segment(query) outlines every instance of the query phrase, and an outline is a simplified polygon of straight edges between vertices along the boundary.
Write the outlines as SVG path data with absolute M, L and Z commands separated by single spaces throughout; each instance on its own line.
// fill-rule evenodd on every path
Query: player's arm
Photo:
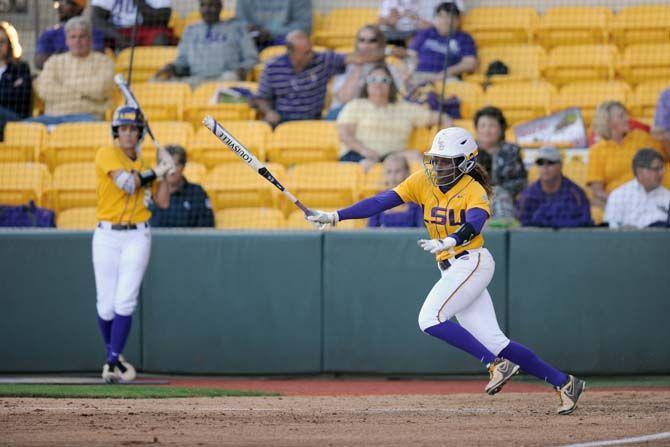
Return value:
M 307 217 L 308 221 L 321 225 L 334 225 L 338 222 L 344 220 L 368 218 L 389 209 L 396 207 L 404 202 L 398 193 L 393 190 L 387 190 L 372 197 L 360 201 L 349 207 L 333 212 L 328 212 L 317 210 L 313 210 L 314 214 Z
M 468 243 L 475 237 L 480 234 L 489 215 L 488 211 L 481 208 L 474 207 L 466 210 L 466 216 L 465 223 L 460 226 L 457 231 L 451 234 L 447 237 L 443 239 L 422 239 L 417 242 L 425 251 L 436 254 L 460 245 L 464 245 Z
M 162 179 L 172 167 L 169 162 L 162 160 L 153 169 L 149 169 L 139 172 L 133 170 L 129 171 L 122 169 L 115 169 L 109 170 L 108 174 L 116 186 L 127 194 L 131 195 L 135 193 L 138 188 L 148 185 L 159 179 Z M 156 201 L 157 207 L 166 208 L 169 204 L 169 191 L 165 185 L 163 185 L 167 192 L 167 205 L 161 207 L 161 203 L 166 203 L 163 199 L 163 194 Z

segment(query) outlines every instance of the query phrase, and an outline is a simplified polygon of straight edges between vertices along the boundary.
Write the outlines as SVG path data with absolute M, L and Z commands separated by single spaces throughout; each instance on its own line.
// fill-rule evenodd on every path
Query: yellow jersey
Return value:
M 153 192 L 151 186 L 137 188 L 134 194 L 130 195 L 120 189 L 109 175 L 110 172 L 120 170 L 141 172 L 149 167 L 138 153 L 137 160 L 132 160 L 118 147 L 105 147 L 98 150 L 95 161 L 97 181 L 97 209 L 96 216 L 99 221 L 109 221 L 113 223 L 140 223 L 148 221 L 151 216 L 148 206 Z
M 424 214 L 424 222 L 430 235 L 431 239 L 443 239 L 457 231 L 460 226 L 465 223 L 466 211 L 473 208 L 479 208 L 491 215 L 488 195 L 482 185 L 466 173 L 445 193 L 431 183 L 423 171 L 417 171 L 393 189 L 404 202 L 412 202 L 422 206 Z M 453 251 L 444 251 L 435 255 L 438 261 L 447 259 L 463 251 L 482 247 L 484 243 L 484 237 L 480 233 L 467 244 L 454 247 Z

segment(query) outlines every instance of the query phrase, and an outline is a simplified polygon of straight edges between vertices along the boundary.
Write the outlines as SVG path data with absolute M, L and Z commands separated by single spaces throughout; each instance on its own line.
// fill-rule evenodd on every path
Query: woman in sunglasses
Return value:
M 341 161 L 361 162 L 367 170 L 372 164 L 382 161 L 390 153 L 404 153 L 410 161 L 421 161 L 422 157 L 419 152 L 407 149 L 409 139 L 414 127 L 437 125 L 438 114 L 421 105 L 407 102 L 400 99 L 390 71 L 386 65 L 377 65 L 366 78 L 359 97 L 346 104 L 336 121 L 341 145 Z M 441 125 L 447 127 L 451 120 L 446 114 Z

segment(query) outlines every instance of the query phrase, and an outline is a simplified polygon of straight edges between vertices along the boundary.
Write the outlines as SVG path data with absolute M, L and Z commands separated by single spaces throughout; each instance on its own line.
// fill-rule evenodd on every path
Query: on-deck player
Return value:
M 416 172 L 396 187 L 336 212 L 316 211 L 306 219 L 322 227 L 342 220 L 366 218 L 409 201 L 424 207 L 424 220 L 431 239 L 417 241 L 423 249 L 435 254 L 442 276 L 429 293 L 420 311 L 418 320 L 421 330 L 470 354 L 487 366 L 491 378 L 485 389 L 488 394 L 496 394 L 520 369 L 553 385 L 560 396 L 559 414 L 568 414 L 574 411 L 585 385 L 584 381 L 560 371 L 545 362 L 525 346 L 508 339 L 499 327 L 487 287 L 493 276 L 495 264 L 490 252 L 483 247 L 484 241 L 481 231 L 486 220 L 490 216 L 489 201 L 491 186 L 483 168 L 477 164 L 477 145 L 471 134 L 462 128 L 452 127 L 439 131 L 424 158 L 425 172 Z M 459 324 L 449 321 L 453 316 L 457 317 Z
M 148 222 L 151 216 L 148 205 L 152 199 L 159 208 L 169 207 L 169 190 L 166 182 L 160 180 L 175 168 L 172 158 L 161 160 L 155 168 L 149 169 L 142 160 L 139 149 L 145 130 L 145 121 L 139 109 L 125 105 L 115 110 L 111 127 L 115 147 L 101 148 L 96 155 L 97 197 L 97 214 L 98 224 L 93 237 L 92 250 L 97 296 L 97 320 L 107 351 L 107 360 L 103 367 L 102 378 L 108 383 L 133 380 L 136 374 L 134 367 L 121 356 L 131 327 L 132 315 L 136 307 L 140 285 L 149 260 L 151 245 L 151 238 Z

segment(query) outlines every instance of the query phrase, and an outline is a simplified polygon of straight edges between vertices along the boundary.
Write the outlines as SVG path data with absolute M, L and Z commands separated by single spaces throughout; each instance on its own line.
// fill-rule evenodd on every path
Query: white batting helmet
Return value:
M 462 175 L 471 171 L 475 166 L 478 152 L 476 143 L 472 135 L 465 129 L 458 127 L 449 127 L 439 131 L 434 138 L 430 150 L 424 153 L 424 166 L 428 177 L 435 186 L 447 186 L 452 184 L 458 180 Z

